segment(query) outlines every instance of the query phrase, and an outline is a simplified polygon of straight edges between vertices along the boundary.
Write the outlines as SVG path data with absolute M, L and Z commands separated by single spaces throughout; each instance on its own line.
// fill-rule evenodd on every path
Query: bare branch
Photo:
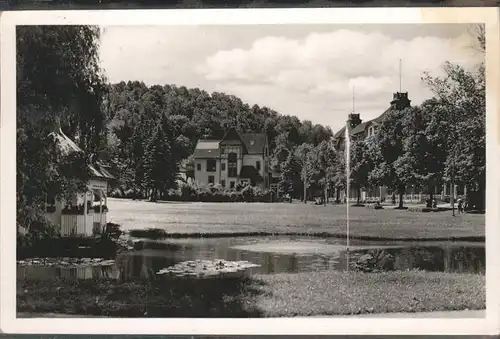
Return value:
M 467 30 L 470 35 L 474 38 L 474 42 L 470 47 L 475 50 L 482 53 L 485 53 L 486 45 L 486 32 L 484 24 L 472 24 Z

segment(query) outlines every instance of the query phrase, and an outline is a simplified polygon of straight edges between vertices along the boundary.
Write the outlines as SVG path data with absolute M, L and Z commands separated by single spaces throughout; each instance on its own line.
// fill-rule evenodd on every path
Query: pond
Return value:
M 107 262 L 103 265 L 97 264 L 87 265 L 83 263 L 76 266 L 55 264 L 50 266 L 18 264 L 17 277 L 27 277 L 39 279 L 62 277 L 83 279 L 107 277 L 126 280 L 134 278 L 154 276 L 161 269 L 183 261 L 201 259 L 221 259 L 233 261 L 248 261 L 261 266 L 249 269 L 251 274 L 292 273 L 331 270 L 345 270 L 347 265 L 345 240 L 337 239 L 325 239 L 309 237 L 247 237 L 195 239 L 141 240 L 136 243 L 136 250 L 121 254 L 112 262 Z M 390 242 L 358 241 L 353 240 L 350 247 L 349 258 L 350 266 L 359 261 L 361 257 L 367 254 L 374 256 L 382 254 L 391 269 L 399 270 L 416 269 L 436 271 L 485 274 L 485 250 L 484 243 L 447 242 L 420 242 L 416 243 L 400 242 Z

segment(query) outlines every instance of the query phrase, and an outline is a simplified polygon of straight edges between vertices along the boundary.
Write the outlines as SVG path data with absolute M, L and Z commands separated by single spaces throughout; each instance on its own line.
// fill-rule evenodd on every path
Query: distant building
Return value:
M 269 146 L 267 137 L 265 133 L 240 133 L 232 127 L 221 140 L 199 140 L 197 144 L 193 155 L 194 161 L 194 180 L 200 184 L 218 184 L 231 189 L 235 188 L 238 183 L 245 183 L 262 188 L 270 188 L 269 161 Z
M 395 110 L 402 110 L 411 106 L 411 102 L 408 98 L 408 93 L 402 93 L 398 92 L 393 94 L 393 99 L 390 103 L 389 108 L 384 111 L 381 115 L 374 119 L 364 122 L 360 119 L 360 114 L 353 113 L 349 114 L 346 125 L 337 132 L 333 137 L 333 141 L 334 145 L 337 150 L 345 150 L 345 142 L 346 126 L 349 128 L 349 134 L 351 141 L 356 140 L 363 140 L 376 134 L 378 127 L 387 114 Z M 363 201 L 367 199 L 375 199 L 384 201 L 388 195 L 393 195 L 390 189 L 384 186 L 379 187 L 367 188 L 362 189 L 360 200 Z M 345 191 L 336 191 L 336 198 L 343 201 L 345 198 Z M 353 188 L 350 192 L 349 200 L 357 200 L 357 192 Z
M 346 126 L 349 126 L 349 134 L 352 140 L 363 140 L 376 134 L 379 125 L 388 113 L 395 110 L 402 110 L 411 107 L 411 101 L 408 97 L 408 92 L 403 93 L 397 92 L 393 94 L 393 99 L 390 103 L 390 107 L 376 118 L 362 123 L 360 115 L 355 113 L 349 114 Z M 383 201 L 391 198 L 393 193 L 391 189 L 384 186 L 378 187 L 364 188 L 361 191 L 360 201 L 374 199 Z M 336 133 L 335 133 L 332 140 L 336 149 L 341 150 L 345 150 L 345 126 Z M 452 190 L 451 182 L 445 182 L 441 188 L 436 187 L 434 194 L 440 195 L 443 200 L 451 194 Z M 420 200 L 421 191 L 413 187 L 408 187 L 405 200 Z M 467 186 L 455 185 L 455 199 L 458 195 L 467 194 Z M 336 198 L 342 201 L 345 199 L 345 191 L 336 191 Z M 350 191 L 349 200 L 357 200 L 357 193 L 354 189 Z

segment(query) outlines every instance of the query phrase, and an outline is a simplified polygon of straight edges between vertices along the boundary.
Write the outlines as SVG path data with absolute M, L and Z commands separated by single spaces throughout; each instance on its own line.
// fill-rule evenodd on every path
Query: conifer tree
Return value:
M 161 125 L 158 125 L 155 129 L 145 148 L 144 159 L 144 174 L 145 184 L 149 191 L 151 201 L 156 201 L 161 194 L 165 193 L 167 189 L 173 187 L 175 184 L 175 171 L 172 162 L 171 147 L 166 135 Z

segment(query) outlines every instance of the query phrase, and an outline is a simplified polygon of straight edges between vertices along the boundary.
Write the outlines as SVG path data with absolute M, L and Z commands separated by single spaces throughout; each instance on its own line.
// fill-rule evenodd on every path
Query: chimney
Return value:
M 395 92 L 397 93 L 393 93 L 393 99 L 390 104 L 393 108 L 398 110 L 402 110 L 411 106 L 411 100 L 408 99 L 408 92 L 403 92 L 405 93 L 399 92 Z
M 348 115 L 348 119 L 347 121 L 348 125 L 351 129 L 362 123 L 362 121 L 360 118 L 360 114 L 358 114 L 352 113 Z

